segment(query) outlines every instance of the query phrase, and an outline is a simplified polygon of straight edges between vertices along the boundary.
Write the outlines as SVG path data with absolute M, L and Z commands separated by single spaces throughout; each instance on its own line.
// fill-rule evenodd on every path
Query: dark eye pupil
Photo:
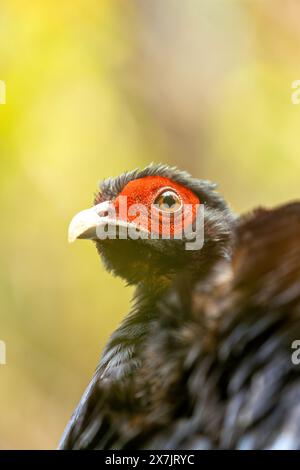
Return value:
M 168 206 L 169 208 L 173 206 L 176 202 L 175 197 L 172 195 L 166 195 L 163 200 L 164 204 Z
M 154 204 L 159 208 L 159 210 L 166 212 L 173 212 L 177 211 L 181 207 L 180 202 L 180 200 L 177 194 L 172 191 L 165 191 L 165 192 L 159 195 L 156 199 Z

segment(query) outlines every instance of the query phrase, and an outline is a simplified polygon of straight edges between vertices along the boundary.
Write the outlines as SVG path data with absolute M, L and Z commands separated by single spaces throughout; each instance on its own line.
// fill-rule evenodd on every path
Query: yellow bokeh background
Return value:
M 291 104 L 292 82 L 300 78 L 300 3 L 296 0 L 131 0 L 76 0 L 70 1 L 2 0 L 0 7 L 0 79 L 6 83 L 6 105 L 0 105 L 0 210 L 1 217 L 0 312 L 0 340 L 6 342 L 8 364 L 0 366 L 0 449 L 39 449 L 56 447 L 63 429 L 91 376 L 107 338 L 129 308 L 131 289 L 105 272 L 91 243 L 84 242 L 68 246 L 66 233 L 69 221 L 76 212 L 91 205 L 99 180 L 154 161 L 174 164 L 198 177 L 218 182 L 221 191 L 237 213 L 259 205 L 269 206 L 299 197 L 300 149 L 300 106 Z

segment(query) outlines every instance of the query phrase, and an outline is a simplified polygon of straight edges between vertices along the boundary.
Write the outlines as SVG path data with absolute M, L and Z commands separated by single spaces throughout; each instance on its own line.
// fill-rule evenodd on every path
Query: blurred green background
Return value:
M 256 205 L 271 205 L 299 197 L 300 149 L 300 107 L 291 103 L 291 83 L 300 77 L 300 2 L 289 0 L 133 0 L 129 1 L 79 0 L 54 2 L 49 0 L 0 0 L 0 79 L 6 82 L 8 103 L 0 106 L 0 211 L 1 215 L 0 314 L 0 339 L 7 343 L 7 364 L 0 367 L 0 447 L 4 449 L 16 448 L 55 448 L 66 423 L 93 373 L 101 350 L 110 333 L 128 310 L 131 290 L 105 272 L 91 243 L 85 242 L 67 245 L 67 229 L 70 219 L 77 211 L 90 206 L 99 180 L 154 161 L 175 164 L 197 176 L 219 182 L 220 189 L 236 211 L 244 211 Z

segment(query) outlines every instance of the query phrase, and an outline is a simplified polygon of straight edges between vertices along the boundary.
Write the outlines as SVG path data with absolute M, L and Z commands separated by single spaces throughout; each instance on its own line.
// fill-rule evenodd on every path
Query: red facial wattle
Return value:
M 170 214 L 170 234 L 173 235 L 182 232 L 183 222 L 186 227 L 192 224 L 196 216 L 197 207 L 200 203 L 199 199 L 191 190 L 180 184 L 173 181 L 167 177 L 155 176 L 147 176 L 142 178 L 130 181 L 123 189 L 114 202 L 117 215 L 120 219 L 132 222 L 136 219 L 136 215 L 130 215 L 130 211 L 126 213 L 120 210 L 122 199 L 126 198 L 127 208 L 129 209 L 132 205 L 141 204 L 147 209 L 147 213 L 139 220 L 140 226 L 147 230 L 161 235 L 163 225 L 163 212 L 159 211 L 154 211 L 157 215 L 159 221 L 157 225 L 153 226 L 150 221 L 153 216 L 153 210 L 151 213 L 151 208 L 161 193 L 168 190 L 175 193 L 179 197 L 182 205 L 180 218 L 178 213 L 174 214 Z M 185 212 L 183 208 L 188 206 L 191 209 Z

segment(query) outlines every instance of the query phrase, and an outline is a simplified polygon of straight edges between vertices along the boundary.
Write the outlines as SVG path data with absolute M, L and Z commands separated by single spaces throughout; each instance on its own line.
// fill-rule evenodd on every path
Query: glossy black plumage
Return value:
M 138 283 L 135 307 L 109 341 L 94 377 L 73 418 L 62 441 L 61 448 L 135 449 L 140 448 L 164 449 L 231 448 L 300 448 L 300 382 L 299 367 L 291 363 L 292 342 L 300 337 L 300 203 L 291 204 L 272 210 L 260 209 L 237 220 L 230 212 L 222 199 L 207 182 L 198 182 L 205 197 L 207 213 L 204 249 L 197 253 L 186 253 L 187 259 L 177 271 L 169 260 L 164 265 L 165 274 L 159 273 L 161 258 L 151 252 L 148 259 L 155 276 L 138 280 L 128 271 L 128 281 Z M 107 250 L 97 247 L 113 272 L 126 274 L 123 267 L 115 266 Z M 106 184 L 107 197 L 111 197 L 113 191 L 120 191 L 121 183 L 111 182 Z M 135 252 L 153 249 L 141 244 Z M 163 168 L 174 176 L 178 170 Z M 189 177 L 185 174 L 185 184 L 189 184 Z M 162 249 L 169 249 L 167 242 Z M 196 191 L 196 180 L 192 180 Z

